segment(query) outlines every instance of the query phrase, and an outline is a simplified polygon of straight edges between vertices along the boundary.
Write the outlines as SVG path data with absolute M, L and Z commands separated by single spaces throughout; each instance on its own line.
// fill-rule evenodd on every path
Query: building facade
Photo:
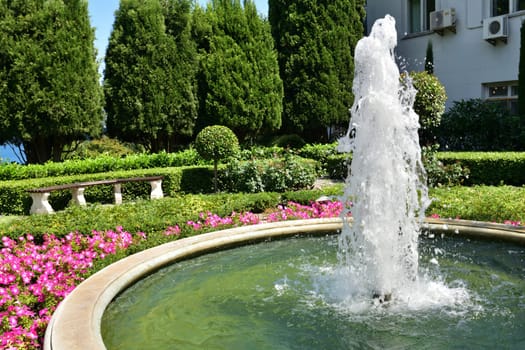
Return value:
M 434 73 L 445 87 L 448 95 L 447 109 L 456 101 L 474 98 L 490 99 L 504 104 L 514 113 L 517 109 L 517 93 L 521 22 L 525 19 L 525 0 L 367 0 L 367 30 L 369 31 L 375 20 L 389 14 L 396 19 L 398 42 L 396 52 L 400 69 L 410 71 L 423 71 L 428 44 L 431 42 L 433 50 Z

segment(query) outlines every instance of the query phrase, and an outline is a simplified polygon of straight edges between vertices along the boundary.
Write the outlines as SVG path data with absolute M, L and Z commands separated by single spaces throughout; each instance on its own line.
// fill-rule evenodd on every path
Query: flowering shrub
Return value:
M 191 226 L 194 230 L 198 230 L 210 228 L 216 228 L 228 226 L 228 227 L 235 226 L 250 225 L 259 223 L 261 219 L 257 215 L 250 212 L 244 213 L 237 213 L 233 212 L 230 216 L 227 216 L 223 218 L 217 215 L 210 212 L 205 213 L 199 213 L 199 220 L 195 222 L 193 221 L 188 221 L 187 225 Z
M 280 205 L 276 211 L 268 215 L 267 220 L 269 222 L 281 221 L 293 219 L 300 219 L 323 218 L 338 217 L 343 209 L 342 203 L 338 201 L 324 201 L 320 202 L 314 202 L 309 206 L 298 204 L 300 203 L 290 202 L 285 206 Z

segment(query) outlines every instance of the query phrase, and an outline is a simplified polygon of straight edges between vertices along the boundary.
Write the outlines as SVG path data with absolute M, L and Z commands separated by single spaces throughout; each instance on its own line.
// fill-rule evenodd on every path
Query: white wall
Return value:
M 398 46 L 395 54 L 400 55 L 399 64 L 401 69 L 412 70 L 423 70 L 427 43 L 432 40 L 435 69 L 434 72 L 446 88 L 448 98 L 447 107 L 451 106 L 453 101 L 472 98 L 483 98 L 483 83 L 511 81 L 517 81 L 518 73 L 520 42 L 520 29 L 521 23 L 525 18 L 525 11 L 509 15 L 508 23 L 509 27 L 508 39 L 507 43 L 499 42 L 494 46 L 483 39 L 483 32 L 482 19 L 490 16 L 490 0 L 436 0 L 436 9 L 455 8 L 457 21 L 455 34 L 447 30 L 443 36 L 432 32 L 419 33 L 415 35 L 407 35 L 406 0 L 392 0 L 388 1 L 374 0 L 368 0 L 367 19 L 368 30 L 376 19 L 382 17 L 386 14 L 390 14 L 396 18 L 398 37 Z

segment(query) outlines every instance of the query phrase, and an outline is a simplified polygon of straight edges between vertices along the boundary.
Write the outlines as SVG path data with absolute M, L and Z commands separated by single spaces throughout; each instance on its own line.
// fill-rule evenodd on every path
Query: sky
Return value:
M 105 53 L 109 37 L 112 29 L 114 18 L 114 13 L 119 5 L 119 0 L 88 0 L 88 8 L 92 25 L 95 29 L 95 46 L 98 52 L 98 58 L 101 64 L 101 71 L 103 68 L 103 57 Z M 268 0 L 254 0 L 257 10 L 266 17 L 268 12 Z M 200 4 L 204 6 L 209 1 L 205 0 L 198 0 Z

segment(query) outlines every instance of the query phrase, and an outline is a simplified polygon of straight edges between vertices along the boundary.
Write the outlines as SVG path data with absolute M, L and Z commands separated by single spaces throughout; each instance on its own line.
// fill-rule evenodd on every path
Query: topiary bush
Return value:
M 436 143 L 435 136 L 436 128 L 440 125 L 442 116 L 445 110 L 445 105 L 447 98 L 445 89 L 437 77 L 425 71 L 420 72 L 411 72 L 410 75 L 414 87 L 417 91 L 413 107 L 415 112 L 419 115 L 420 129 L 419 128 L 420 145 L 430 145 Z
M 201 157 L 207 160 L 212 160 L 214 163 L 214 188 L 216 193 L 218 191 L 217 178 L 217 169 L 219 161 L 220 161 L 233 156 L 240 151 L 238 139 L 231 129 L 225 126 L 217 125 L 212 126 L 209 126 L 200 131 L 195 140 L 195 148 Z

